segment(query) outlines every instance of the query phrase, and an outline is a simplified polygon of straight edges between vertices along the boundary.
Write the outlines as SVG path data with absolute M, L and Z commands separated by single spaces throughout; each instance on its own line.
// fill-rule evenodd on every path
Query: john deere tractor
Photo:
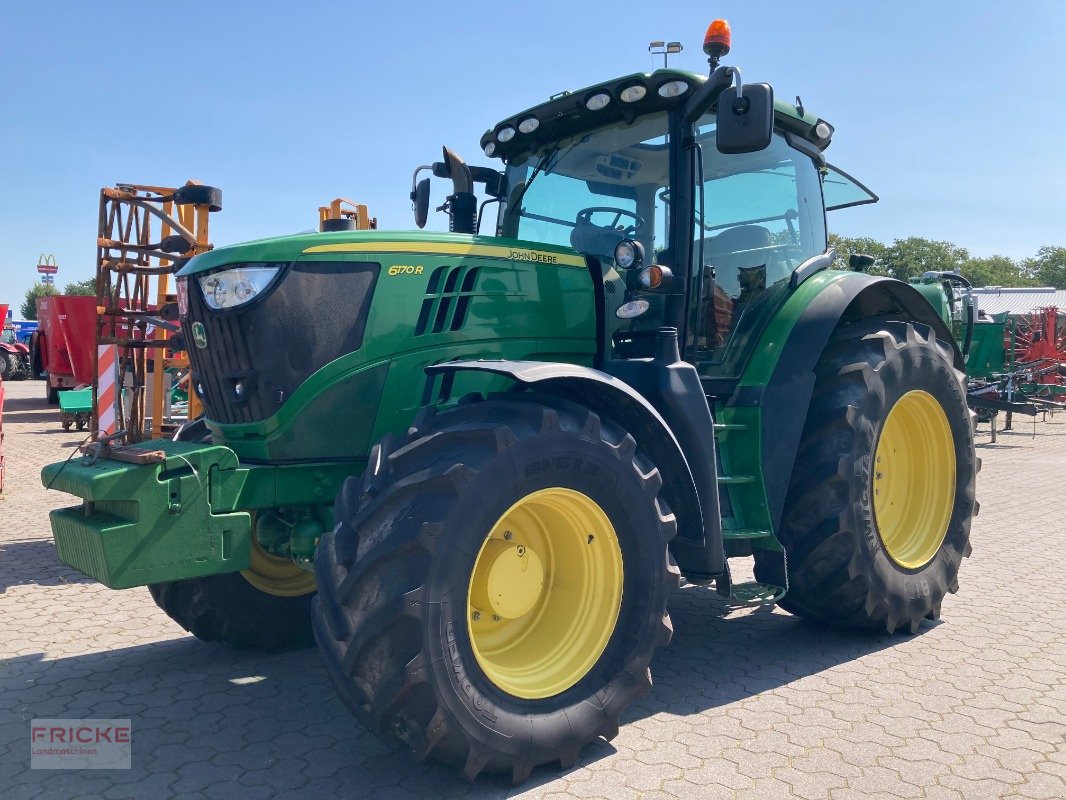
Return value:
M 50 516 L 61 560 L 114 588 L 146 586 L 166 613 L 201 639 L 270 650 L 317 642 L 340 695 L 366 725 L 423 756 L 457 764 L 469 779 L 488 770 L 523 779 L 540 763 L 574 764 L 586 743 L 616 735 L 621 710 L 650 687 L 653 652 L 672 638 L 667 603 L 682 577 L 745 602 L 773 602 L 816 623 L 913 634 L 957 585 L 973 513 L 976 464 L 959 352 L 944 317 L 911 285 L 835 267 L 826 232 L 826 211 L 877 199 L 824 159 L 834 128 L 802 107 L 775 101 L 767 84 L 742 84 L 738 70 L 717 63 L 728 49 L 727 29 L 717 21 L 708 32 L 709 76 L 665 68 L 561 93 L 490 128 L 479 142 L 492 166 L 470 166 L 452 150 L 416 171 L 412 195 L 418 225 L 427 222 L 433 178 L 445 183 L 449 233 L 342 231 L 289 236 L 216 249 L 192 258 L 180 273 L 180 314 L 204 417 L 182 428 L 175 441 L 142 443 L 145 464 L 100 457 L 46 467 L 43 479 L 84 502 Z M 730 557 L 754 557 L 756 583 L 732 584 Z

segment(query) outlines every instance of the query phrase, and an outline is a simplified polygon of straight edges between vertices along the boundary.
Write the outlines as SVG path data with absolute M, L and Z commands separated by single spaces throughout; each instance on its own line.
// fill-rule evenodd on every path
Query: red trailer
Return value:
M 5 393 L 3 377 L 0 377 L 0 493 L 2 493 L 4 484 L 4 462 L 3 441 L 4 437 L 3 428 L 3 409 Z
M 0 375 L 0 492 L 3 491 L 4 480 L 3 427 L 3 409 L 5 392 L 3 375 Z M 0 327 L 5 322 L 8 308 L 7 304 L 0 304 Z
M 36 299 L 39 325 L 37 336 L 42 368 L 48 373 L 46 393 L 49 404 L 58 404 L 58 390 L 92 385 L 94 378 L 94 356 L 96 316 L 96 298 L 89 296 L 55 295 Z

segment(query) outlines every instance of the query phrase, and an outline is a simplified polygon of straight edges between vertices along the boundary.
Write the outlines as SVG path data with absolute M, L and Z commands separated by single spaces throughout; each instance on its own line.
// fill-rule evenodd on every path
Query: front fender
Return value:
M 683 448 L 669 424 L 650 402 L 630 385 L 608 373 L 585 366 L 556 362 L 479 360 L 449 362 L 426 367 L 429 376 L 454 374 L 463 371 L 483 372 L 507 377 L 519 384 L 562 395 L 618 422 L 633 436 L 639 447 L 658 466 L 663 482 L 663 494 L 678 522 L 678 538 L 697 547 L 721 550 L 721 520 L 706 518 L 694 477 Z

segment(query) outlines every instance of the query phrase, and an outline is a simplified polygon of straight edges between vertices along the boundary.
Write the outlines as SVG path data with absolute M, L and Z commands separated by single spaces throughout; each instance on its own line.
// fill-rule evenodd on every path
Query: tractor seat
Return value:
M 766 287 L 766 266 L 770 254 L 764 249 L 772 245 L 769 230 L 759 225 L 741 225 L 724 231 L 704 242 L 706 263 L 715 266 L 716 282 L 733 300 L 739 298 L 743 288 L 753 291 L 755 282 L 761 282 L 762 288 Z

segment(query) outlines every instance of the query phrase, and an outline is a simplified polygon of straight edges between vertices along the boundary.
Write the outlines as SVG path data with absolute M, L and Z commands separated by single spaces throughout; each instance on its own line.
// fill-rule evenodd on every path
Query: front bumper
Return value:
M 111 588 L 119 589 L 241 570 L 249 567 L 251 540 L 251 515 L 245 511 L 234 511 L 247 474 L 232 451 L 222 446 L 159 440 L 136 444 L 135 449 L 164 451 L 166 458 L 156 464 L 135 464 L 99 458 L 94 464 L 87 458 L 49 465 L 41 471 L 44 485 L 83 498 L 82 505 L 51 511 L 50 520 L 60 560 Z

